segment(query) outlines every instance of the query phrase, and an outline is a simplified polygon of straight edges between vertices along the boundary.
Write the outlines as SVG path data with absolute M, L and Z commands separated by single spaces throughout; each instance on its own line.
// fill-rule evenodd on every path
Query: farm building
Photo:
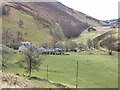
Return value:
M 31 43 L 27 41 L 28 42 L 22 42 L 20 47 L 19 45 L 18 51 L 19 49 L 19 52 L 24 52 L 28 50 L 28 48 L 33 48 L 31 49 L 35 52 L 39 52 L 38 51 L 36 47 L 36 46 Z
M 18 52 L 23 52 L 28 50 L 25 45 L 21 45 L 18 50 L 20 51 Z
M 26 42 L 22 42 L 21 45 L 30 45 L 31 43 L 27 41 Z

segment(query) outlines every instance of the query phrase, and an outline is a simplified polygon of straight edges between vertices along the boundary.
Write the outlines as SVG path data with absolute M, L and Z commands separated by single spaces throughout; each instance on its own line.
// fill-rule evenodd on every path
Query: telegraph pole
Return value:
M 76 88 L 78 88 L 78 60 L 76 64 L 77 66 L 76 77 Z
M 47 80 L 48 78 L 48 65 L 47 67 Z

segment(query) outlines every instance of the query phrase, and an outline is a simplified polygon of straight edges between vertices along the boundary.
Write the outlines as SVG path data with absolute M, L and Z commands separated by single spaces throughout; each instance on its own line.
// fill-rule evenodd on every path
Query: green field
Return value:
M 116 55 L 110 56 L 105 52 L 94 50 L 96 51 L 92 51 L 77 53 L 73 53 L 75 52 L 70 53 L 70 55 L 45 55 L 41 56 L 42 60 L 42 65 L 41 63 L 40 70 L 37 72 L 33 72 L 32 75 L 35 76 L 41 77 L 43 78 L 47 78 L 46 66 L 48 66 L 49 71 L 48 74 L 48 79 L 55 82 L 59 82 L 64 84 L 70 87 L 75 87 L 76 83 L 76 60 L 80 61 L 79 62 L 79 73 L 78 84 L 80 88 L 113 88 L 118 87 L 118 83 L 117 85 L 118 79 L 118 56 Z M 19 75 L 25 74 L 24 70 L 18 66 L 17 62 L 21 59 L 22 59 L 22 54 L 17 53 L 9 57 L 9 63 L 10 63 L 7 69 L 6 68 L 6 72 L 17 73 L 21 74 Z

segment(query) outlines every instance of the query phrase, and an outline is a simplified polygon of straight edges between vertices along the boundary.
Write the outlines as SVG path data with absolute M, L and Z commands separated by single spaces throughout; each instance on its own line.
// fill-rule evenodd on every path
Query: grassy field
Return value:
M 79 71 L 78 86 L 81 88 L 111 88 L 118 87 L 117 83 L 118 81 L 118 56 L 116 55 L 110 56 L 105 52 L 94 50 L 96 51 L 92 51 L 77 53 L 71 52 L 70 55 L 44 55 L 40 58 L 42 58 L 42 63 L 38 72 L 33 72 L 32 75 L 44 78 L 47 78 L 47 69 L 46 67 L 47 65 L 49 70 L 48 75 L 48 79 L 55 82 L 59 82 L 65 84 L 70 87 L 75 87 L 76 83 L 76 60 L 80 61 L 79 62 Z M 23 59 L 22 56 L 22 54 L 17 53 L 9 57 L 9 63 L 10 63 L 8 67 L 5 71 L 7 72 L 16 73 L 14 74 L 19 73 L 20 75 L 25 74 L 24 70 L 17 65 L 19 64 L 15 63 L 21 59 Z M 38 81 L 37 83 L 39 83 Z

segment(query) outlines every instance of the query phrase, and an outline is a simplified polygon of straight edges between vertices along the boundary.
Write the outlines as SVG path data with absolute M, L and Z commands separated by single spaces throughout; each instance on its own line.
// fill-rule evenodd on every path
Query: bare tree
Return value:
M 8 6 L 3 5 L 2 8 L 2 15 L 9 15 L 10 9 Z
M 26 71 L 29 75 L 28 76 L 30 77 L 32 73 L 32 71 L 36 71 L 34 70 L 38 71 L 41 64 L 41 61 L 40 56 L 38 52 L 36 52 L 36 49 L 32 46 L 28 46 L 28 48 L 27 46 L 28 50 L 24 52 L 25 58 L 24 60 L 21 60 L 20 66 L 26 70 Z
M 7 46 L 14 49 L 17 49 L 21 43 L 23 39 L 22 34 L 22 32 L 18 31 L 15 33 L 16 32 L 12 32 L 12 30 L 7 28 L 3 28 L 2 37 L 2 43 Z
M 2 37 L 2 43 L 7 46 L 10 47 L 11 47 L 11 46 L 13 39 L 14 36 L 12 31 L 8 28 L 3 28 Z
M 55 45 L 56 49 L 57 48 L 65 49 L 65 46 L 63 42 L 57 42 Z
M 94 47 L 93 42 L 91 39 L 88 39 L 87 43 L 88 49 L 92 49 Z
M 62 41 L 62 36 L 60 32 L 58 31 L 53 30 L 53 32 L 51 29 L 51 34 L 53 37 L 53 44 L 54 48 L 55 46 L 58 42 Z
M 78 47 L 80 50 L 84 49 L 85 50 L 86 49 L 86 45 L 82 42 L 80 43 L 78 43 Z
M 19 19 L 18 24 L 20 28 L 23 28 L 24 23 L 22 19 Z
M 115 47 L 116 44 L 114 43 L 118 40 L 112 35 L 109 36 L 101 42 L 102 46 L 106 47 L 109 51 L 109 55 L 112 55 L 112 51 L 115 50 L 116 45 Z
M 7 68 L 8 64 L 8 55 L 7 55 L 5 50 L 3 48 L 2 53 L 2 69 L 5 70 Z

